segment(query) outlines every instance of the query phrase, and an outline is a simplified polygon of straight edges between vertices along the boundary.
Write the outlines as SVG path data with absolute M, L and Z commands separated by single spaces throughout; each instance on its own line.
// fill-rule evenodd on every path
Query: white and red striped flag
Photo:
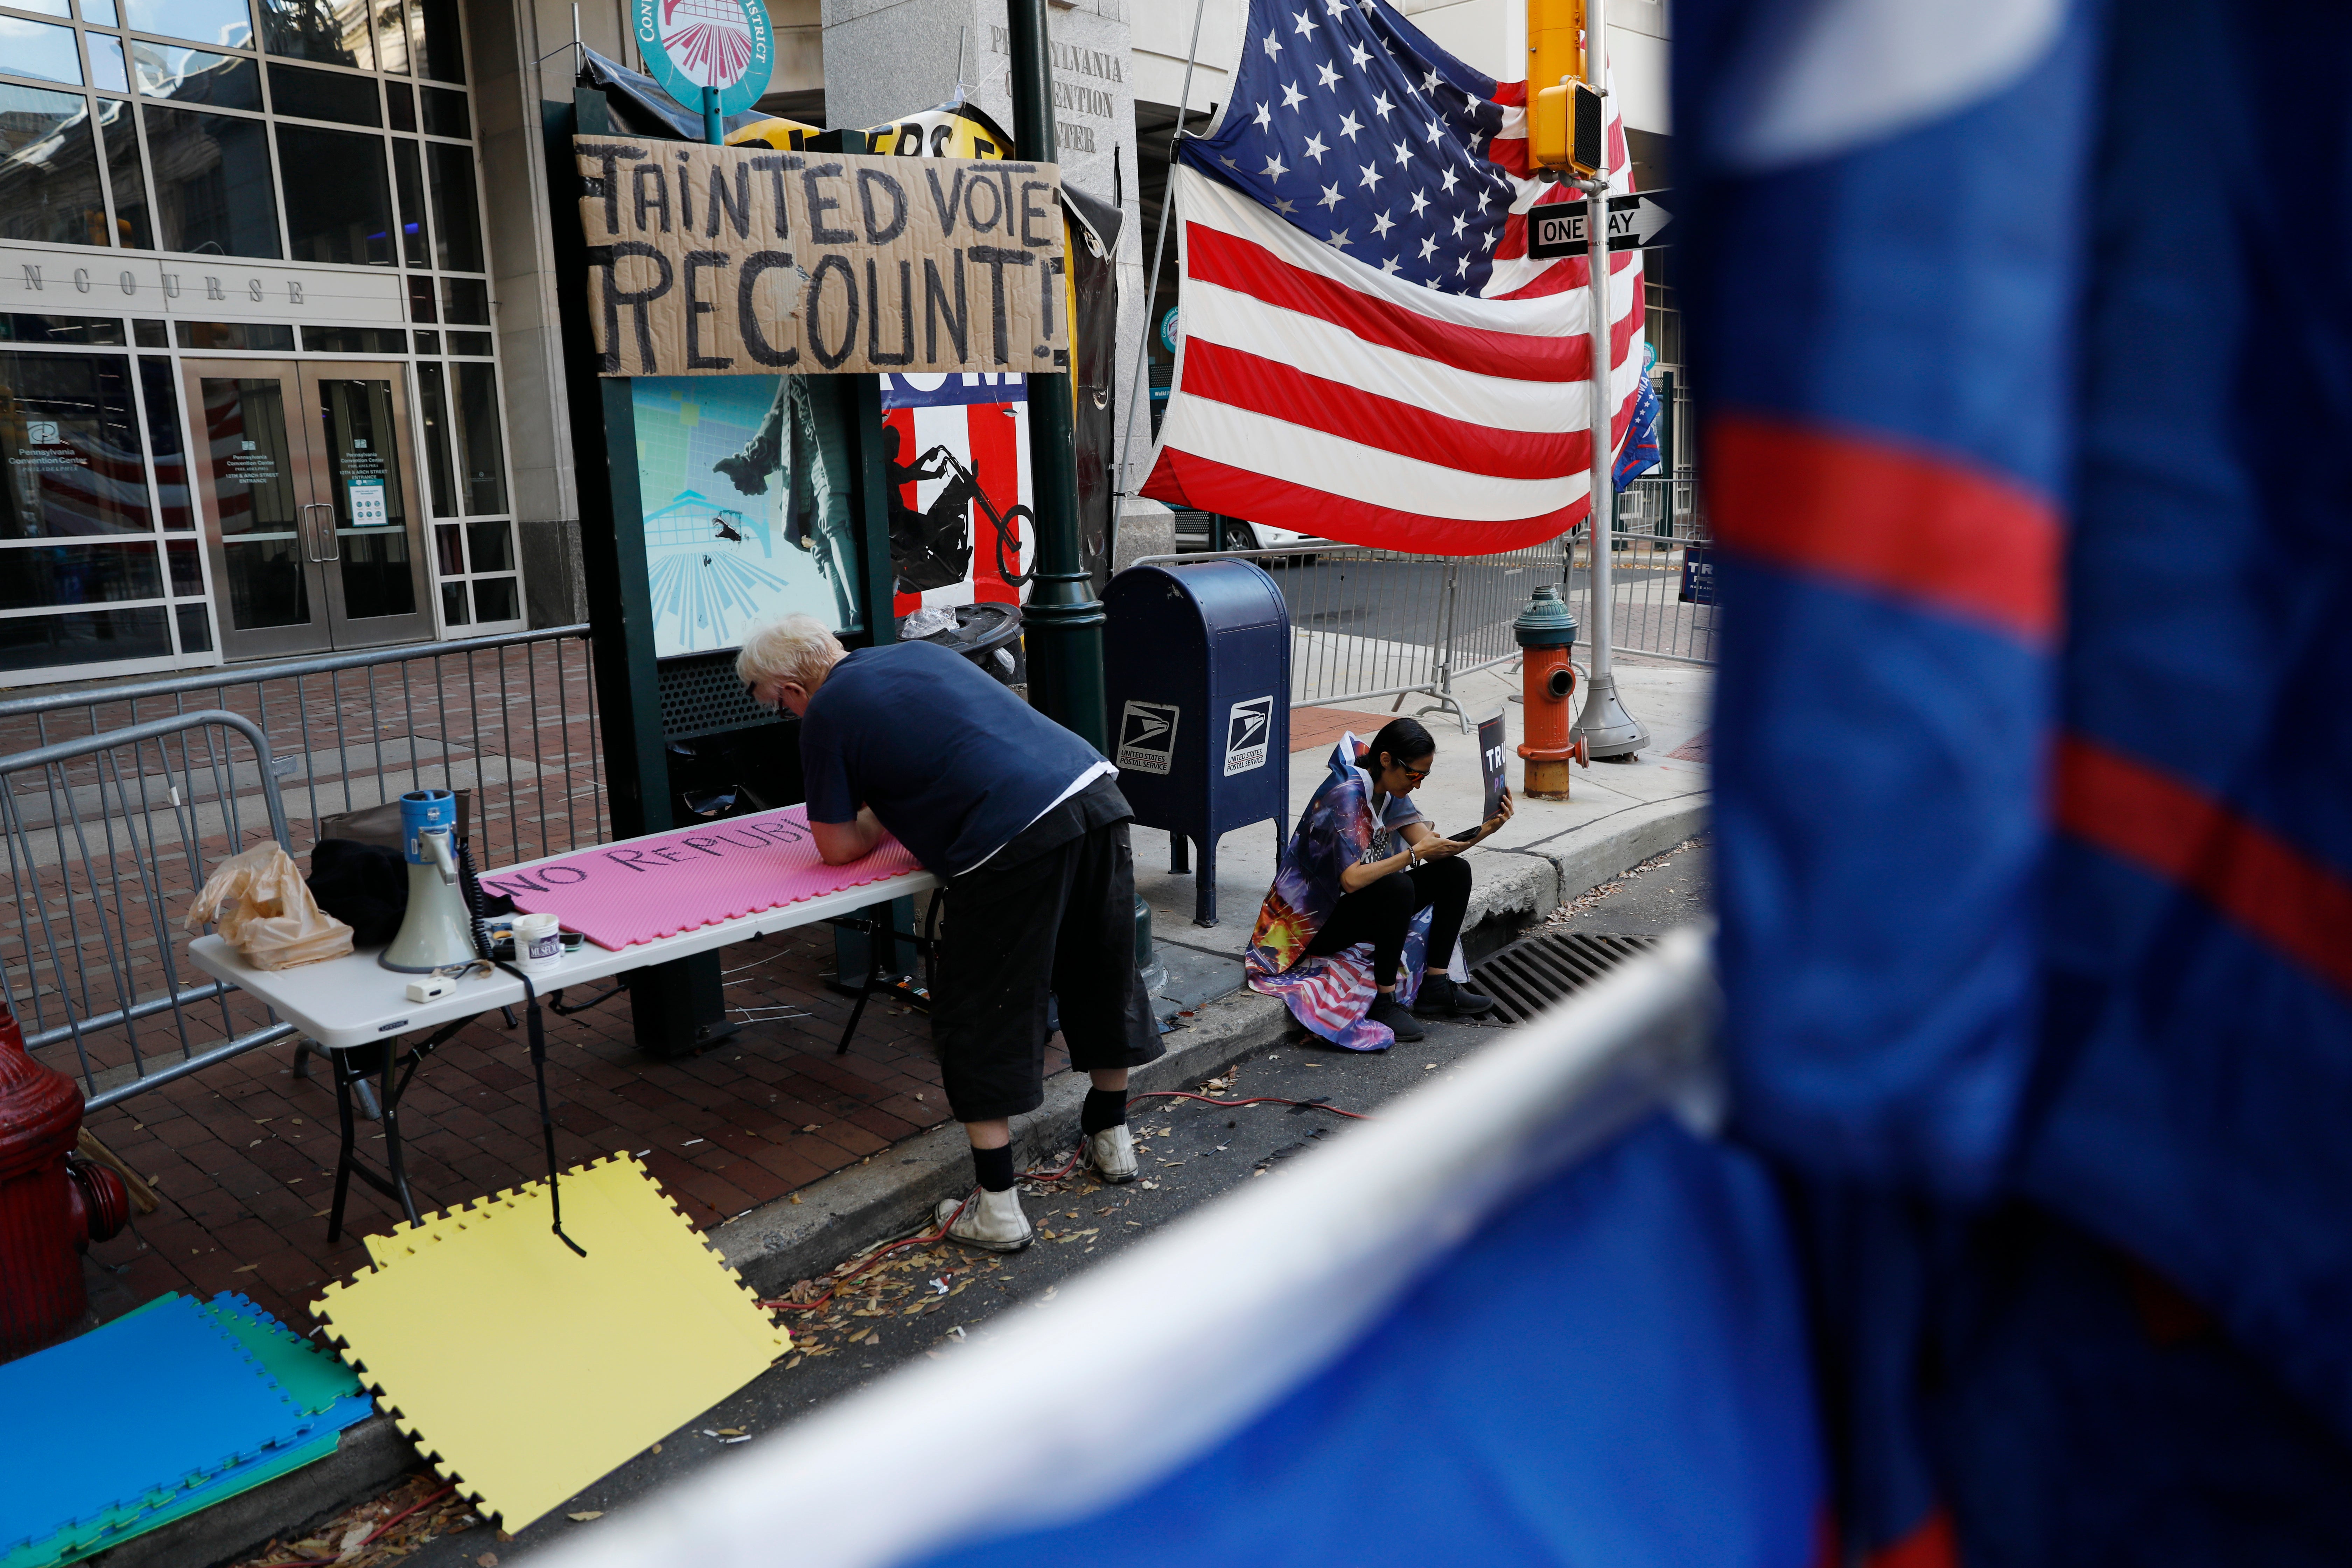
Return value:
M 1234 97 L 1213 135 L 1185 143 L 1171 185 L 1180 220 L 1181 331 L 1175 383 L 1142 494 L 1176 505 L 1353 542 L 1459 554 L 1503 551 L 1558 536 L 1589 512 L 1589 293 L 1582 258 L 1540 263 L 1526 257 L 1526 208 L 1563 194 L 1549 176 L 1526 177 L 1524 83 L 1496 84 L 1452 58 L 1380 0 L 1311 0 L 1302 11 L 1255 0 Z M 1642 285 L 1638 252 L 1612 261 L 1613 444 L 1624 437 L 1642 373 Z M 1618 184 L 1631 188 L 1622 125 L 1612 118 L 1609 139 Z

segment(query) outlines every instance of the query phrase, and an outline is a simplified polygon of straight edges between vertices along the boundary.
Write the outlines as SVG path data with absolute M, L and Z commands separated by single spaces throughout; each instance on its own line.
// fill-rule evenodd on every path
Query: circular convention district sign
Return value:
M 718 111 L 724 116 L 750 109 L 767 89 L 773 65 L 773 40 L 770 20 L 761 0 L 632 0 L 634 32 L 648 70 L 661 88 L 688 110 L 701 112 L 704 88 L 718 89 Z

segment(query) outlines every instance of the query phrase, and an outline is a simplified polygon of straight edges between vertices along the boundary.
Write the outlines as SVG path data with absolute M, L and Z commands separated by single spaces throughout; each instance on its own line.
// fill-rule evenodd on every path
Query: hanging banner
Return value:
M 1020 373 L 1067 370 L 1068 340 L 1059 172 L 1053 164 L 783 152 L 600 137 L 574 137 L 590 262 L 592 322 L 603 375 L 742 374 L 778 370 L 842 374 L 926 372 Z

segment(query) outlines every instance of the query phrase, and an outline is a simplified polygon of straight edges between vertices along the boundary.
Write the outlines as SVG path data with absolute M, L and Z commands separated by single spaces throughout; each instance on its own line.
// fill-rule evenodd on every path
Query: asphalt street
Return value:
M 1024 1205 L 1040 1237 L 1026 1252 L 1002 1258 L 944 1243 L 909 1249 L 849 1284 L 823 1311 L 792 1313 L 796 1352 L 730 1399 L 662 1440 L 510 1541 L 478 1528 L 436 1539 L 404 1561 L 431 1567 L 525 1562 L 544 1543 L 597 1525 L 568 1515 L 604 1515 L 694 1471 L 730 1447 L 757 1441 L 916 1357 L 951 1356 L 985 1339 L 1023 1305 L 1050 1297 L 1063 1282 L 1180 1216 L 1345 1134 L 1349 1120 L 1320 1109 L 1276 1103 L 1227 1108 L 1180 1098 L 1137 1099 L 1129 1110 L 1143 1165 L 1139 1181 L 1125 1188 L 1103 1186 L 1087 1176 L 1024 1181 Z M 1372 1113 L 1411 1089 L 1445 1074 L 1505 1032 L 1500 1026 L 1469 1022 L 1430 1025 L 1426 1040 L 1365 1056 L 1341 1051 L 1298 1031 L 1204 1085 L 1218 1099 L 1268 1097 Z M 1677 847 L 1553 915 L 1570 929 L 1620 934 L 1663 931 L 1709 913 L 1712 866 L 1703 839 Z

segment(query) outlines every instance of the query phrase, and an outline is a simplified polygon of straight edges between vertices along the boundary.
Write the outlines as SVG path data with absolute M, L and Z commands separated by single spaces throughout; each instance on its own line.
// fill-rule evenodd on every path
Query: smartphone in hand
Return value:
M 1482 835 L 1484 824 L 1479 824 L 1448 836 L 1451 840 L 1455 842 L 1467 843 L 1476 839 Z

